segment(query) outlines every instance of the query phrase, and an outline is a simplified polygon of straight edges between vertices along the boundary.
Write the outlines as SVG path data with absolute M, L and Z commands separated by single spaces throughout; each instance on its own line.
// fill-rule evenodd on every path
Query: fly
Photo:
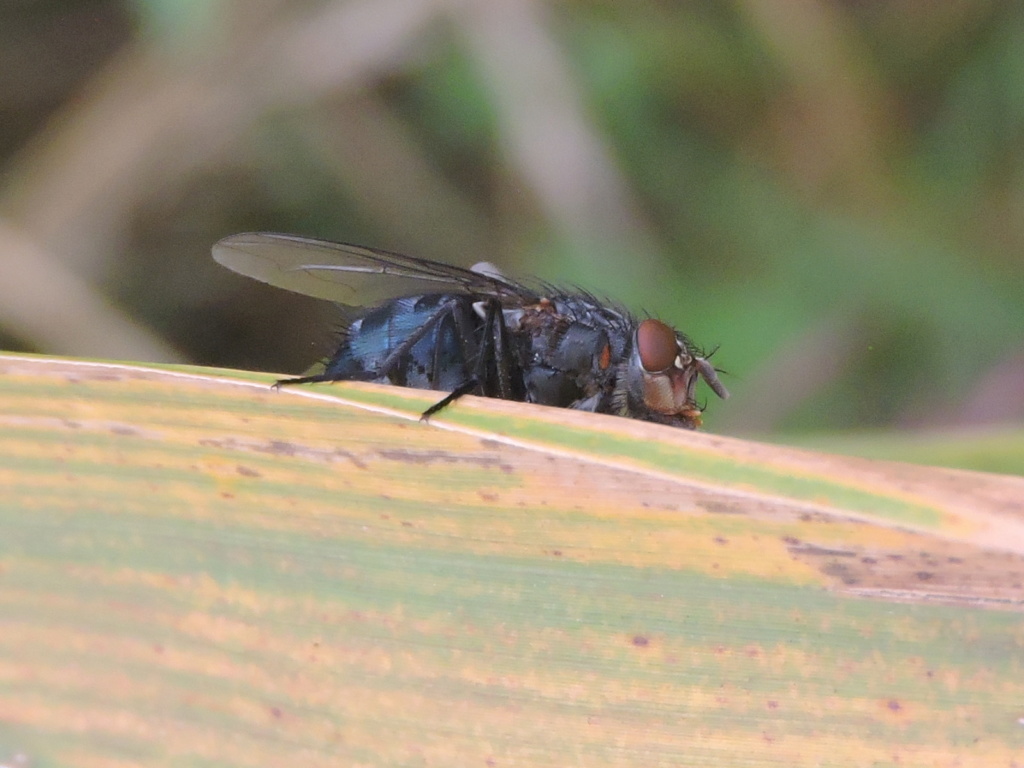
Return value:
M 275 233 L 244 233 L 223 238 L 212 247 L 215 260 L 233 271 L 280 288 L 339 303 L 350 310 L 340 344 L 320 374 L 280 380 L 277 385 L 338 381 L 366 381 L 450 392 L 422 415 L 427 418 L 463 395 L 473 393 L 496 398 L 617 415 L 691 429 L 700 427 L 702 408 L 695 399 L 698 380 L 703 380 L 720 399 L 729 397 L 708 357 L 683 334 L 654 317 L 640 320 L 621 308 L 603 303 L 588 293 L 560 291 L 546 286 L 537 290 L 504 277 L 486 263 L 469 269 L 359 246 Z

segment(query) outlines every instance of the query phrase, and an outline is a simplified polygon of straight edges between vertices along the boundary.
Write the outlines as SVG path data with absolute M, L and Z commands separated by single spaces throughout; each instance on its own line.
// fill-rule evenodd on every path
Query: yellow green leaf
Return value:
M 276 391 L 265 374 L 0 356 L 0 763 L 91 765 L 796 766 L 1012 766 L 1024 756 L 1024 478 L 839 457 L 579 413 L 467 397 L 424 424 L 417 417 L 437 394 L 356 384 Z

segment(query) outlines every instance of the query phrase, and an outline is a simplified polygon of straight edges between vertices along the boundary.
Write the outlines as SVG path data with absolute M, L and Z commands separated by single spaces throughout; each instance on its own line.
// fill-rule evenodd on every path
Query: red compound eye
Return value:
M 660 321 L 653 319 L 648 319 L 641 322 L 636 332 L 636 343 L 641 364 L 646 372 L 657 372 L 666 370 L 672 365 L 679 352 L 676 335 L 672 328 Z

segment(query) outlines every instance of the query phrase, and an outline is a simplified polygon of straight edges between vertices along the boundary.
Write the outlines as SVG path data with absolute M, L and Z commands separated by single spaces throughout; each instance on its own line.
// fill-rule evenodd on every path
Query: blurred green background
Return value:
M 740 0 L 733 2 L 536 2 L 529 0 L 77 0 L 0 3 L 0 348 L 143 361 L 170 360 L 298 373 L 330 349 L 338 315 L 330 305 L 256 284 L 216 266 L 208 249 L 218 237 L 244 230 L 277 230 L 360 243 L 465 265 L 487 258 L 508 272 L 581 286 L 671 321 L 715 355 L 733 399 L 708 403 L 707 426 L 717 432 L 792 440 L 860 432 L 941 433 L 961 443 L 979 432 L 1020 434 L 1024 396 L 1024 3 L 969 0 L 945 3 Z

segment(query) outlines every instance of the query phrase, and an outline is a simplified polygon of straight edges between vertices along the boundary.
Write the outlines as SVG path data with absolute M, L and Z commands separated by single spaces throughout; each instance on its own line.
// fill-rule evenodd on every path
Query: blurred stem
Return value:
M 359 93 L 305 125 L 304 134 L 317 157 L 327 164 L 332 174 L 347 186 L 356 205 L 369 213 L 394 240 L 383 245 L 402 251 L 414 248 L 419 255 L 468 264 L 483 258 L 493 258 L 494 238 L 487 221 L 477 206 L 430 164 L 422 147 L 418 146 L 407 127 L 381 99 L 370 92 Z
M 597 132 L 580 97 L 582 90 L 552 33 L 548 8 L 533 0 L 503 0 L 499 2 L 456 3 L 457 13 L 452 16 L 487 84 L 496 112 L 501 141 L 510 163 L 544 210 L 561 238 L 572 244 L 574 254 L 593 268 L 597 262 L 613 282 L 631 279 L 638 270 L 656 267 L 657 240 L 604 138 Z
M 87 351 L 91 355 L 143 360 L 183 361 L 183 356 L 160 338 L 135 323 L 120 310 L 106 301 L 95 287 L 70 270 L 15 225 L 0 219 L 0 273 L 5 277 L 0 283 L 0 304 L 3 308 L 4 325 L 20 337 L 37 347 L 58 353 Z

